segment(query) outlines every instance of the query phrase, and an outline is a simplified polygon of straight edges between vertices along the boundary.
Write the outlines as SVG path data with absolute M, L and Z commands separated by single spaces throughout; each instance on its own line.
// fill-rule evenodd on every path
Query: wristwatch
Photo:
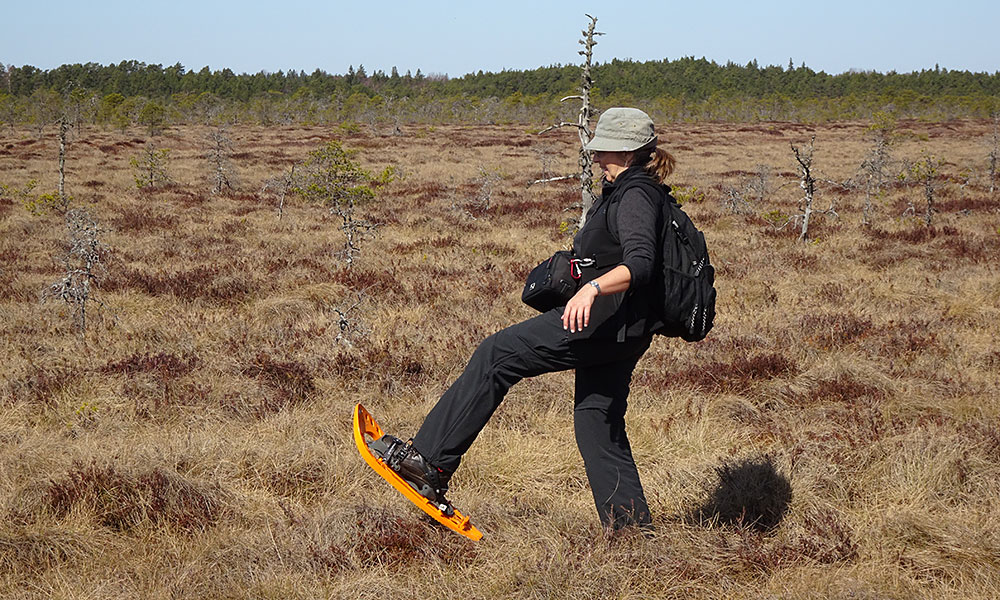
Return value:
M 601 293 L 601 289 L 599 284 L 598 284 L 596 280 L 592 280 L 587 283 L 596 289 L 599 296 Z

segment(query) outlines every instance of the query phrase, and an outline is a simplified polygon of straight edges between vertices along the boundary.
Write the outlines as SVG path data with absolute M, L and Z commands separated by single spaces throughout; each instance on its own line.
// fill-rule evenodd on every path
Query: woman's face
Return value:
M 618 175 L 628 167 L 633 156 L 633 152 L 615 152 L 595 151 L 593 155 L 594 160 L 601 168 L 603 172 L 603 178 L 609 182 L 613 182 Z

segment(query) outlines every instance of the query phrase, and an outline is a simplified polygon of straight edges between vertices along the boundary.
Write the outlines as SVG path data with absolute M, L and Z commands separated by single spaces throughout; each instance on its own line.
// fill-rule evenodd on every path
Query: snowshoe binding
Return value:
M 454 514 L 454 509 L 446 497 L 450 475 L 428 463 L 424 458 L 411 444 L 389 434 L 385 434 L 381 438 L 371 441 L 368 446 L 372 453 L 380 458 L 408 484 L 422 496 L 434 503 L 444 514 L 450 517 Z

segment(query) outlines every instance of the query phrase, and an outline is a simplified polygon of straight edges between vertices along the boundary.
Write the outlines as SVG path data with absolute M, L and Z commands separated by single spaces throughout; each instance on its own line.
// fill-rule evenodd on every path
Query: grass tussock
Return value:
M 523 278 L 539 260 L 570 243 L 580 190 L 574 181 L 528 186 L 532 179 L 576 169 L 575 134 L 558 130 L 538 139 L 512 126 L 405 127 L 393 137 L 310 127 L 233 128 L 235 190 L 213 195 L 206 181 L 205 128 L 170 129 L 155 142 L 170 151 L 170 184 L 138 191 L 128 160 L 143 151 L 146 137 L 84 127 L 69 145 L 66 190 L 100 222 L 107 269 L 94 284 L 86 332 L 76 330 L 73 306 L 38 296 L 62 275 L 67 229 L 60 213 L 33 214 L 11 196 L 0 197 L 0 519 L 0 597 L 7 598 L 462 598 L 995 598 L 1000 596 L 1000 408 L 995 391 L 1000 385 L 1000 291 L 992 263 L 1000 253 L 996 216 L 1000 203 L 983 173 L 988 123 L 925 123 L 903 120 L 894 154 L 912 162 L 925 151 L 943 157 L 932 224 L 926 224 L 923 188 L 893 176 L 861 223 L 864 189 L 836 183 L 854 179 L 868 150 L 864 123 L 673 124 L 659 133 L 679 160 L 672 186 L 685 196 L 685 209 L 705 232 L 717 271 L 719 313 L 713 333 L 698 345 L 657 338 L 634 372 L 627 418 L 631 443 L 654 517 L 654 531 L 610 535 L 599 526 L 572 430 L 572 373 L 539 377 L 517 385 L 464 459 L 449 495 L 487 536 L 474 544 L 433 524 L 361 463 L 350 435 L 350 409 L 362 401 L 387 431 L 408 438 L 484 337 L 532 312 L 518 301 Z M 356 217 L 377 226 L 348 266 L 341 218 L 290 194 L 258 190 L 329 140 L 341 140 L 373 172 L 393 164 L 406 175 L 356 207 Z M 0 181 L 14 190 L 36 178 L 39 193 L 55 189 L 55 136 L 5 128 L 0 133 Z M 814 215 L 807 244 L 792 223 L 801 195 L 789 148 L 816 133 L 817 203 L 836 211 Z M 734 204 L 732 195 L 765 173 L 771 180 Z

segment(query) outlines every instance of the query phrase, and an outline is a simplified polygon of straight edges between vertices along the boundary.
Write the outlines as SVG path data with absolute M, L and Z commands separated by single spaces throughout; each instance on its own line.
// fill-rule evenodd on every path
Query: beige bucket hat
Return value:
M 621 152 L 633 151 L 651 145 L 655 145 L 657 141 L 652 120 L 645 112 L 634 108 L 617 107 L 608 109 L 601 114 L 593 137 L 584 149 L 590 151 Z

